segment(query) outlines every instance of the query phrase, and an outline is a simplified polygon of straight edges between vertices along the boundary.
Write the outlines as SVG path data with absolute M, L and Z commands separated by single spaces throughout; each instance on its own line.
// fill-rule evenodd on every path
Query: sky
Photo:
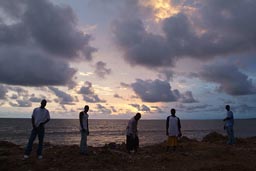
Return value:
M 30 118 L 33 108 L 38 107 L 42 99 L 49 101 L 46 107 L 50 112 L 52 118 L 78 118 L 78 114 L 86 104 L 90 106 L 90 119 L 128 119 L 138 112 L 142 113 L 142 119 L 165 119 L 170 113 L 170 108 L 175 108 L 179 117 L 183 119 L 217 119 L 224 118 L 226 114 L 225 105 L 229 104 L 236 118 L 256 118 L 256 24 L 254 16 L 256 16 L 256 0 L 250 0 L 107 0 L 1 0 L 0 5 L 0 118 Z

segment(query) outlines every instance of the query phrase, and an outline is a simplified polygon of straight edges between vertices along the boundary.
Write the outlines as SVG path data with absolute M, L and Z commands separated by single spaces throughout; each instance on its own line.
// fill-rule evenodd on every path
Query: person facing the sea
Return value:
M 39 142 L 38 144 L 37 153 L 38 159 L 42 159 L 43 142 L 44 138 L 45 130 L 44 125 L 50 120 L 50 116 L 49 112 L 45 107 L 47 103 L 47 102 L 44 98 L 41 102 L 41 106 L 33 110 L 32 119 L 32 124 L 33 128 L 27 145 L 25 149 L 24 158 L 24 159 L 28 159 L 30 154 L 32 150 L 33 143 L 36 137 L 37 135 L 38 137 Z
M 139 145 L 138 131 L 137 130 L 138 121 L 141 117 L 141 115 L 142 114 L 138 113 L 136 115 L 129 120 L 128 125 L 126 129 L 126 146 L 128 153 L 129 153 L 134 150 L 135 154 L 137 152 Z
M 228 105 L 226 105 L 227 115 L 225 119 L 223 121 L 225 122 L 224 127 L 224 128 L 227 132 L 228 138 L 228 142 L 226 143 L 231 145 L 235 143 L 234 132 L 233 128 L 234 122 L 233 112 L 230 110 L 230 106 Z
M 168 136 L 167 143 L 167 151 L 169 151 L 169 149 L 171 146 L 174 152 L 176 150 L 177 142 L 178 137 L 182 136 L 181 131 L 181 126 L 180 119 L 175 115 L 176 111 L 175 109 L 171 109 L 171 115 L 167 117 L 166 122 L 166 135 Z
M 84 106 L 84 111 L 81 111 L 79 115 L 80 127 L 81 138 L 80 145 L 80 154 L 83 155 L 88 155 L 87 138 L 87 137 L 89 134 L 89 126 L 88 122 L 89 114 L 88 116 L 89 106 L 87 105 Z

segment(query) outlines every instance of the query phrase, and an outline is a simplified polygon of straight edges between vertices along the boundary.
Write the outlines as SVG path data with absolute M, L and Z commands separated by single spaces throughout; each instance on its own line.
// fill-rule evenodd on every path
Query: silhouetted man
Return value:
M 126 146 L 129 154 L 133 149 L 135 153 L 136 153 L 139 146 L 139 141 L 137 127 L 138 121 L 141 117 L 141 115 L 142 114 L 138 113 L 136 115 L 129 120 L 127 128 L 126 137 Z
M 169 151 L 169 147 L 172 147 L 173 149 L 173 151 L 175 151 L 177 146 L 177 141 L 178 137 L 182 136 L 181 131 L 181 126 L 180 119 L 175 115 L 176 111 L 175 109 L 171 109 L 171 115 L 167 117 L 166 124 L 166 135 L 168 136 L 167 143 L 167 151 Z
M 47 102 L 45 99 L 41 101 L 41 106 L 33 110 L 32 119 L 32 123 L 33 129 L 32 129 L 28 144 L 27 144 L 24 155 L 24 159 L 30 158 L 29 157 L 30 153 L 31 153 L 34 140 L 35 140 L 36 136 L 38 136 L 39 143 L 38 144 L 37 153 L 38 159 L 42 159 L 43 142 L 44 138 L 45 130 L 44 125 L 50 120 L 50 116 L 49 112 L 45 107 L 47 103 Z
M 79 116 L 80 126 L 81 139 L 80 144 L 80 154 L 83 155 L 88 155 L 87 138 L 87 137 L 89 134 L 89 127 L 88 120 L 89 116 L 87 112 L 89 111 L 89 107 L 90 106 L 86 105 L 85 104 L 84 111 L 80 112 Z
M 230 106 L 228 105 L 226 105 L 227 115 L 225 119 L 222 121 L 225 121 L 224 129 L 227 131 L 228 139 L 227 145 L 228 144 L 230 144 L 231 145 L 235 143 L 234 132 L 233 128 L 234 124 L 234 120 L 233 113 L 230 109 Z

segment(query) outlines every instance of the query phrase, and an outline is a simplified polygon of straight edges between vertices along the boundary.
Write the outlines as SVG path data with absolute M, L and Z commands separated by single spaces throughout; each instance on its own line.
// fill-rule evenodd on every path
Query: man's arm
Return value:
M 83 132 L 84 130 L 84 128 L 82 118 L 83 113 L 81 111 L 79 115 L 80 125 Z
M 232 114 L 229 112 L 227 115 L 227 117 L 222 120 L 224 121 L 233 119 L 232 118 Z
M 87 120 L 87 135 L 89 135 L 89 128 L 88 117 Z
M 33 115 L 32 118 L 32 120 L 31 118 L 33 128 L 36 128 L 35 124 L 35 120 Z
M 171 116 L 168 116 L 166 120 L 166 135 L 168 135 L 169 123 L 169 117 Z
M 179 117 L 178 119 L 178 124 L 179 134 L 180 138 L 182 136 L 181 129 L 181 125 Z
M 45 124 L 50 121 L 49 117 L 45 122 L 40 123 L 41 126 Z

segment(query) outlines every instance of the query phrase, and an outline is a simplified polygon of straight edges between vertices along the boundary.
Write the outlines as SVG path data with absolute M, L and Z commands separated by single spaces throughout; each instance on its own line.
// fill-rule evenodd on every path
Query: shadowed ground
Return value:
M 76 145 L 70 146 L 45 144 L 44 149 L 44 157 L 41 161 L 36 158 L 36 146 L 33 147 L 33 152 L 28 160 L 23 161 L 23 147 L 4 141 L 0 142 L 0 171 L 11 170 L 22 170 L 20 171 L 36 170 L 41 171 L 50 170 L 54 171 L 59 170 L 63 171 L 68 170 L 178 170 L 185 171 L 189 170 L 194 171 L 201 171 L 205 170 L 210 171 L 245 171 L 256 170 L 256 137 L 241 139 L 237 139 L 237 144 L 232 146 L 225 144 L 227 138 L 217 133 L 210 133 L 201 142 L 184 137 L 180 139 L 178 148 L 176 152 L 166 152 L 164 143 L 140 148 L 140 151 L 136 154 L 127 154 L 125 151 L 125 144 L 120 145 L 113 143 L 108 144 L 103 147 L 89 147 L 90 152 L 89 156 L 83 156 L 79 155 L 79 147 Z

